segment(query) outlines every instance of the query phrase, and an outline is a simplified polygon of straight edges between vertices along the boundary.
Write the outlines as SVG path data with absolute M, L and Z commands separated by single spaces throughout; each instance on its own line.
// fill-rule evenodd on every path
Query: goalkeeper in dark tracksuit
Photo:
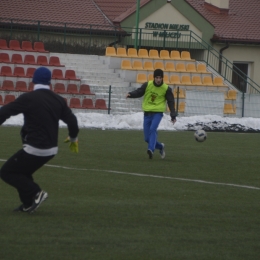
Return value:
M 35 72 L 33 77 L 34 91 L 20 95 L 16 100 L 0 108 L 0 125 L 4 123 L 9 117 L 22 113 L 24 116 L 24 124 L 21 130 L 21 135 L 23 148 L 17 152 L 5 162 L 0 171 L 0 175 L 3 181 L 4 181 L 17 189 L 22 204 L 14 211 L 33 213 L 48 196 L 47 192 L 43 191 L 33 180 L 33 173 L 54 157 L 58 151 L 58 141 L 59 119 L 67 124 L 68 128 L 68 135 L 67 142 L 70 142 L 70 148 L 72 152 L 78 152 L 78 144 L 77 137 L 79 130 L 77 120 L 75 116 L 67 105 L 65 99 L 50 90 L 51 73 L 50 70 L 44 67 L 40 67 Z
M 162 159 L 166 158 L 165 157 L 165 144 L 157 141 L 157 128 L 158 128 L 166 108 L 166 101 L 170 110 L 171 122 L 174 124 L 176 121 L 176 115 L 174 105 L 174 97 L 171 89 L 168 85 L 163 82 L 164 72 L 160 69 L 156 69 L 154 72 L 154 80 L 149 81 L 145 83 L 139 88 L 127 94 L 125 98 L 138 98 L 144 96 L 142 106 L 144 113 L 144 120 L 143 124 L 144 138 L 148 145 L 147 153 L 150 159 L 152 159 L 155 149 L 158 149 Z

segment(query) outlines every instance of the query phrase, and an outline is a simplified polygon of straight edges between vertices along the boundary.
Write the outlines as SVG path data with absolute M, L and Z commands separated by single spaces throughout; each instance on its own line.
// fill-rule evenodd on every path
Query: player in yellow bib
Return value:
M 174 105 L 174 97 L 171 89 L 168 85 L 163 82 L 164 72 L 160 69 L 156 69 L 154 72 L 154 80 L 146 82 L 139 88 L 127 94 L 125 98 L 138 98 L 144 96 L 142 106 L 144 113 L 144 120 L 143 124 L 144 138 L 148 145 L 147 153 L 150 159 L 152 159 L 155 149 L 158 149 L 162 159 L 166 158 L 165 157 L 165 144 L 157 141 L 157 137 L 158 135 L 157 130 L 166 109 L 166 101 L 170 111 L 171 120 L 173 124 L 176 122 L 176 115 Z

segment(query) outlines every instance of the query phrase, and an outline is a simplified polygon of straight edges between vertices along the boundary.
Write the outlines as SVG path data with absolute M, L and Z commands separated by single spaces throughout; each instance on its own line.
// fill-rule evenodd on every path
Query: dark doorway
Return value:
M 236 88 L 245 93 L 246 93 L 247 89 L 247 85 L 248 69 L 248 64 L 246 63 L 233 63 L 233 68 L 232 83 Z

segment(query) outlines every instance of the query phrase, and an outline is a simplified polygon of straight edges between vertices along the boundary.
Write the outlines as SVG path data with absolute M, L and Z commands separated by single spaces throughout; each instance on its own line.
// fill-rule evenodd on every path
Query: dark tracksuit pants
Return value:
M 0 171 L 0 176 L 3 181 L 16 188 L 19 194 L 20 199 L 26 208 L 32 205 L 34 196 L 38 193 L 41 189 L 38 184 L 35 183 L 32 176 L 34 172 L 40 168 L 51 159 L 55 156 L 54 155 L 50 156 L 43 157 L 32 155 L 27 153 L 22 149 L 21 149 L 6 161 L 2 167 Z

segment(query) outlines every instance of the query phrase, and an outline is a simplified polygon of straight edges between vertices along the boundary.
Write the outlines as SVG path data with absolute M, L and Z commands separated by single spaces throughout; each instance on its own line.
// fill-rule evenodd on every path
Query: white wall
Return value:
M 247 45 L 249 46 L 237 45 L 230 45 L 229 48 L 223 51 L 223 56 L 233 63 L 235 62 L 239 62 L 248 63 L 249 65 L 249 74 L 248 76 L 260 86 L 260 47 Z M 213 47 L 219 51 L 225 45 L 219 45 L 215 44 Z

